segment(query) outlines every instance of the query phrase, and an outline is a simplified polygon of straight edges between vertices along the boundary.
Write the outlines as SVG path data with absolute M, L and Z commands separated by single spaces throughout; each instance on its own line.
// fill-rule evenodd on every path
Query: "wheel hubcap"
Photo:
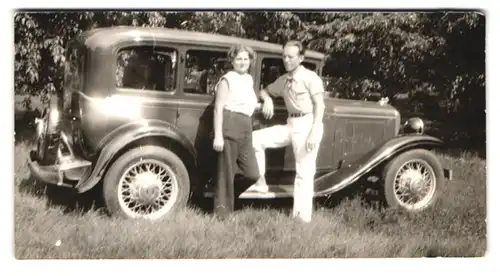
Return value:
M 132 165 L 126 169 L 119 182 L 118 195 L 120 205 L 127 215 L 134 218 L 141 217 L 151 219 L 156 219 L 161 217 L 167 213 L 172 207 L 176 200 L 178 191 L 178 184 L 174 173 L 170 166 L 156 160 L 148 159 L 150 160 L 142 160 Z
M 422 208 L 428 205 L 434 194 L 436 187 L 436 176 L 431 166 L 426 162 L 422 160 L 411 160 L 402 165 L 396 175 L 394 182 L 394 193 L 399 203 L 405 208 L 414 210 Z
M 162 185 L 161 181 L 158 176 L 150 172 L 146 172 L 140 174 L 136 176 L 132 183 L 132 192 L 134 197 L 137 198 L 138 202 L 144 205 L 148 204 L 152 204 L 159 198 Z

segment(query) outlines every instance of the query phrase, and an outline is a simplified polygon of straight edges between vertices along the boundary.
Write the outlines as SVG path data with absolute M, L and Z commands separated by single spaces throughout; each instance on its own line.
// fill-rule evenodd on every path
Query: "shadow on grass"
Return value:
M 359 185 L 354 184 L 327 197 L 314 198 L 314 209 L 325 208 L 333 211 L 337 207 L 344 202 L 349 200 L 360 199 L 363 205 L 368 208 L 373 208 L 378 210 L 382 210 L 386 206 L 381 189 L 368 188 L 368 184 L 363 183 Z M 294 198 L 261 199 L 241 199 L 235 198 L 235 212 L 248 208 L 259 210 L 265 210 L 269 209 L 279 211 L 285 214 L 291 214 L 293 207 Z M 213 215 L 213 198 L 203 198 L 199 197 L 192 197 L 189 203 L 191 207 L 199 210 L 206 215 Z M 371 184 L 372 187 L 377 185 Z
M 293 199 L 239 199 L 235 198 L 235 212 L 241 211 L 246 208 L 249 208 L 259 210 L 264 210 L 268 209 L 279 210 L 285 213 L 289 212 L 293 205 Z M 209 216 L 214 215 L 213 208 L 214 210 L 214 202 L 213 198 L 208 198 L 194 197 L 190 199 L 188 205 L 189 207 L 200 211 L 204 214 Z
M 381 212 L 387 207 L 388 207 L 383 193 L 383 185 L 379 183 L 373 183 L 366 181 L 360 181 L 351 185 L 326 197 L 316 199 L 317 207 L 322 207 L 331 210 L 335 211 L 336 208 L 347 201 L 359 200 L 362 208 L 372 209 Z
M 29 177 L 22 180 L 17 187 L 20 192 L 40 198 L 47 199 L 46 207 L 48 208 L 53 207 L 62 209 L 64 214 L 79 213 L 96 212 L 101 215 L 106 215 L 103 202 L 100 191 L 98 186 L 88 192 L 79 195 L 76 190 L 49 184 L 46 185 Z

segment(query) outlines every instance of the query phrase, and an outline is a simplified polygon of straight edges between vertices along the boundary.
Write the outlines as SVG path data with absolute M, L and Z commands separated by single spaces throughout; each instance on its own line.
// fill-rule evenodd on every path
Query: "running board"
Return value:
M 237 198 L 242 199 L 263 199 L 286 198 L 292 198 L 293 194 L 294 186 L 292 185 L 269 185 L 269 191 L 265 193 L 258 192 L 254 191 L 245 191 Z M 208 191 L 204 193 L 204 196 L 209 198 L 213 197 L 213 192 Z

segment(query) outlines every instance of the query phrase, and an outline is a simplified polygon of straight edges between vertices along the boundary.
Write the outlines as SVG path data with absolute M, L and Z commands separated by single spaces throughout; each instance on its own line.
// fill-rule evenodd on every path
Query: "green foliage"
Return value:
M 158 12 L 54 12 L 50 13 L 19 13 L 14 16 L 15 28 L 15 94 L 44 95 L 62 90 L 62 85 L 65 61 L 66 47 L 67 43 L 78 34 L 96 27 L 106 27 L 120 25 L 147 26 L 159 27 L 179 25 L 184 14 L 180 13 Z
M 299 39 L 311 49 L 326 53 L 328 57 L 324 70 L 325 79 L 331 95 L 344 98 L 362 99 L 371 93 L 378 93 L 391 99 L 391 103 L 406 112 L 424 112 L 429 119 L 442 121 L 446 118 L 453 122 L 467 118 L 472 128 L 465 131 L 477 136 L 476 143 L 485 144 L 485 19 L 483 15 L 472 12 L 430 12 L 426 13 L 408 12 L 375 13 L 363 12 L 319 12 L 315 13 L 293 12 L 217 12 L 213 11 L 199 12 L 144 12 L 117 11 L 109 12 L 19 13 L 15 15 L 15 93 L 23 95 L 45 95 L 62 90 L 66 46 L 69 40 L 82 32 L 93 28 L 123 25 L 165 27 L 224 34 L 278 43 L 283 43 L 289 39 Z

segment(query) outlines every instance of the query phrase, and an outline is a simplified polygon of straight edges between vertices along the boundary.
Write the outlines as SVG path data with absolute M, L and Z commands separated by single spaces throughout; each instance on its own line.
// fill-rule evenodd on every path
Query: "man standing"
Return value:
M 294 183 L 294 195 L 293 216 L 298 217 L 306 222 L 310 222 L 313 208 L 314 178 L 316 170 L 316 160 L 320 143 L 323 137 L 324 89 L 322 79 L 314 72 L 302 66 L 305 50 L 302 44 L 298 41 L 289 41 L 283 47 L 283 62 L 287 73 L 281 76 L 267 87 L 260 91 L 260 96 L 263 101 L 262 111 L 266 119 L 270 119 L 274 114 L 273 100 L 270 95 L 283 98 L 289 115 L 286 125 L 278 125 L 258 130 L 253 132 L 253 142 L 260 174 L 260 180 L 250 189 L 262 192 L 268 192 L 268 187 L 265 181 L 265 148 L 278 148 L 292 145 L 296 164 L 296 175 Z

